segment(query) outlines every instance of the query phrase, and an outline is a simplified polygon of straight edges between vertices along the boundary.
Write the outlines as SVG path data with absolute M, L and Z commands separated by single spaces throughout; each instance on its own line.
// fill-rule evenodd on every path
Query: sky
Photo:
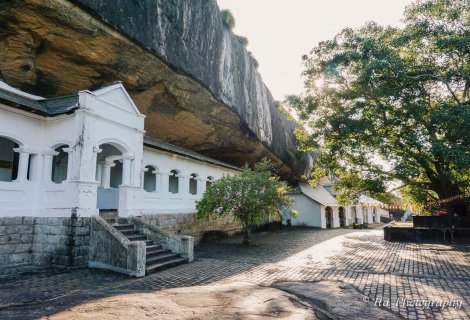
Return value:
M 321 41 L 331 39 L 345 27 L 360 27 L 368 21 L 375 21 L 383 25 L 399 26 L 406 6 L 410 4 L 413 0 L 266 0 L 217 0 L 220 9 L 231 9 L 237 23 L 233 33 L 247 37 L 249 41 L 248 50 L 252 51 L 259 64 L 259 71 L 268 87 L 276 100 L 283 100 L 286 94 L 300 94 L 303 90 L 303 80 L 300 73 L 304 70 L 301 61 L 301 56 L 308 53 Z

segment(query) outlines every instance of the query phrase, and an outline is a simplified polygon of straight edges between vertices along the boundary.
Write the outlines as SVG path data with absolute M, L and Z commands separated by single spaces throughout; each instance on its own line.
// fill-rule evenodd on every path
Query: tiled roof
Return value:
M 67 113 L 78 107 L 78 95 L 66 96 L 48 99 L 46 98 L 35 97 L 30 95 L 23 94 L 19 91 L 13 88 L 6 86 L 0 86 L 0 102 L 10 106 L 47 116 L 55 116 L 61 114 Z
M 153 148 L 164 150 L 169 152 L 179 154 L 191 158 L 220 166 L 226 167 L 235 170 L 240 170 L 240 168 L 218 160 L 216 160 L 193 151 L 183 148 L 164 142 L 160 140 L 145 136 L 144 139 L 144 145 Z
M 335 198 L 322 186 L 321 185 L 317 185 L 317 187 L 313 188 L 308 184 L 304 183 L 300 183 L 299 185 L 302 192 L 304 194 L 308 197 L 324 206 L 336 206 L 338 205 Z

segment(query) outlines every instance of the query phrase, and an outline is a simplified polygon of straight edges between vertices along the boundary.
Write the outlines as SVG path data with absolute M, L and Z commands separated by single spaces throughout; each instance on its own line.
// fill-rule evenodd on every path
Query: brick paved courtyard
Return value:
M 192 263 L 137 279 L 109 272 L 86 269 L 67 271 L 48 270 L 0 280 L 0 319 L 29 319 L 53 314 L 71 307 L 100 298 L 131 292 L 145 292 L 171 288 L 210 284 L 222 281 L 243 281 L 268 286 L 281 281 L 293 281 L 312 282 L 324 280 L 337 281 L 348 283 L 367 296 L 370 304 L 376 303 L 404 317 L 412 319 L 470 319 L 470 245 L 453 246 L 440 244 L 391 243 L 383 241 L 383 230 L 326 230 L 298 229 L 271 233 L 262 233 L 254 235 L 254 245 L 249 248 L 238 246 L 236 238 L 217 244 L 204 244 L 196 247 L 196 260 Z M 450 301 L 455 306 L 438 307 L 406 306 L 417 301 Z M 463 303 L 458 309 L 457 302 Z

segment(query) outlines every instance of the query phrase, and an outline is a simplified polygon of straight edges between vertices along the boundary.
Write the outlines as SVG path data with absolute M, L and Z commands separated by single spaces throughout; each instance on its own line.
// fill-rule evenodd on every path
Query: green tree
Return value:
M 248 46 L 249 42 L 248 38 L 243 36 L 237 35 L 235 36 L 237 40 L 245 46 L 245 47 Z
M 468 194 L 470 183 L 470 6 L 468 0 L 430 0 L 416 2 L 405 9 L 404 28 L 383 27 L 372 22 L 357 30 L 345 29 L 331 40 L 322 42 L 304 57 L 306 93 L 301 96 L 290 96 L 287 100 L 311 126 L 305 131 L 299 131 L 298 136 L 304 150 L 315 150 L 318 154 L 313 176 L 315 180 L 328 173 L 332 173 L 339 178 L 337 189 L 343 201 L 357 198 L 358 194 L 365 191 L 373 196 L 383 194 L 391 182 L 400 182 L 398 188 L 416 205 L 423 211 L 433 212 L 442 205 L 442 200 L 457 195 Z M 468 197 L 463 204 L 468 209 Z
M 235 19 L 232 12 L 230 10 L 226 9 L 221 11 L 221 16 L 223 24 L 230 30 L 233 30 L 235 26 Z
M 215 182 L 207 189 L 202 198 L 196 205 L 198 218 L 203 218 L 209 216 L 213 216 L 218 217 L 231 214 L 240 222 L 243 228 L 244 236 L 243 243 L 248 245 L 253 227 L 259 226 L 262 223 L 272 214 L 276 214 L 280 215 L 280 210 L 290 205 L 291 201 L 287 194 L 289 190 L 286 184 L 271 174 L 271 164 L 268 160 L 264 159 L 255 165 L 254 169 L 250 169 L 246 164 L 239 173 L 229 176 L 225 176 Z

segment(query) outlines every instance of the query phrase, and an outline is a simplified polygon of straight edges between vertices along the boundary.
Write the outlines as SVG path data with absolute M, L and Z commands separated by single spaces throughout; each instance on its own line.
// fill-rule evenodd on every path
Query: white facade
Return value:
M 10 103 L 0 103 L 0 216 L 31 216 L 68 217 L 72 214 L 85 217 L 98 213 L 99 209 L 118 209 L 121 216 L 146 213 L 176 213 L 195 212 L 195 201 L 201 197 L 208 183 L 226 174 L 233 174 L 238 169 L 211 159 L 170 152 L 162 148 L 144 147 L 144 116 L 139 111 L 120 83 L 93 92 L 83 91 L 78 94 L 77 103 L 65 113 L 53 116 L 40 115 Z M 32 103 L 31 96 L 12 90 L 15 94 L 19 94 Z
M 294 201 L 294 209 L 298 211 L 298 216 L 291 221 L 292 225 L 325 228 L 331 228 L 348 227 L 354 223 L 358 224 L 369 223 L 380 223 L 380 215 L 388 215 L 388 211 L 381 209 L 382 203 L 369 197 L 361 196 L 357 204 L 348 206 L 343 206 L 337 203 L 336 199 L 327 189 L 320 185 L 315 188 L 310 187 L 308 184 L 302 183 L 299 186 L 300 192 L 291 196 Z

